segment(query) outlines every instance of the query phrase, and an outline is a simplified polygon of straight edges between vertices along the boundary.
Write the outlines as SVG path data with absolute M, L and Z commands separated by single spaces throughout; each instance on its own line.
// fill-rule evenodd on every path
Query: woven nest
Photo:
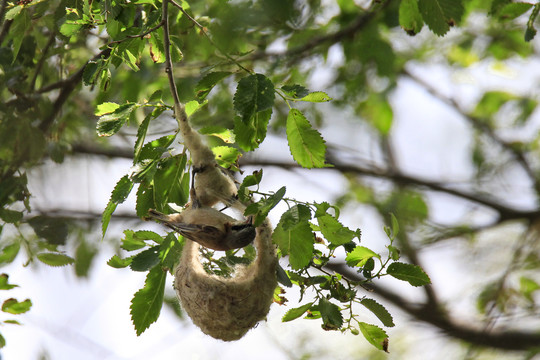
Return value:
M 187 239 L 185 244 L 180 263 L 176 271 L 175 288 L 184 309 L 194 323 L 205 333 L 217 339 L 232 341 L 240 339 L 261 320 L 265 319 L 269 311 L 275 289 L 277 285 L 276 276 L 276 268 L 277 260 L 274 246 L 272 242 L 270 221 L 266 220 L 263 224 L 257 228 L 257 234 L 255 240 L 255 246 L 257 250 L 257 258 L 248 266 L 239 268 L 234 277 L 230 278 L 225 278 L 209 274 L 204 270 L 199 257 L 199 244 Z

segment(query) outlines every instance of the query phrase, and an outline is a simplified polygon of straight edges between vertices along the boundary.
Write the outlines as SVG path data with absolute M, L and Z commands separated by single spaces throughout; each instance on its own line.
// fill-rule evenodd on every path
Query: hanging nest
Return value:
M 240 339 L 261 320 L 265 319 L 269 311 L 273 298 L 274 291 L 277 285 L 276 274 L 277 259 L 274 246 L 272 242 L 272 231 L 268 218 L 256 230 L 255 246 L 257 251 L 257 257 L 250 265 L 237 269 L 233 278 L 225 278 L 209 274 L 204 269 L 200 261 L 199 252 L 199 244 L 187 239 L 184 248 L 179 265 L 176 271 L 175 288 L 184 309 L 194 323 L 205 333 L 217 339 L 232 341 Z

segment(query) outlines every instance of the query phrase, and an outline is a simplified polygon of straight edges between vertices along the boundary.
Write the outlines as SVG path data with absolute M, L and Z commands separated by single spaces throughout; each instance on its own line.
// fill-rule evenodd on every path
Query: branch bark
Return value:
M 460 323 L 443 312 L 440 307 L 435 307 L 430 304 L 412 303 L 402 296 L 383 287 L 372 283 L 362 285 L 377 295 L 388 301 L 416 320 L 429 324 L 443 331 L 446 335 L 475 345 L 505 350 L 523 351 L 535 348 L 540 344 L 540 334 L 533 332 L 527 332 L 511 330 L 503 331 L 493 331 L 487 332 L 481 329 L 476 329 L 465 323 Z M 326 268 L 342 275 L 349 280 L 354 281 L 364 281 L 365 279 L 355 272 L 343 264 L 328 264 Z

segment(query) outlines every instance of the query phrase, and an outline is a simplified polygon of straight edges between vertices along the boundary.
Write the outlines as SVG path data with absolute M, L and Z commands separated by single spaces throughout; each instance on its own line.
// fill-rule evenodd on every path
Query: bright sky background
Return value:
M 138 338 L 135 334 L 129 314 L 129 307 L 132 296 L 143 285 L 145 273 L 135 273 L 128 269 L 118 270 L 105 265 L 113 250 L 106 241 L 94 262 L 88 281 L 76 278 L 72 268 L 52 268 L 42 265 L 22 268 L 26 258 L 20 255 L 13 263 L 0 271 L 10 273 L 10 282 L 20 285 L 8 295 L 21 300 L 29 298 L 34 302 L 31 311 L 19 317 L 24 326 L 4 326 L 1 330 L 7 341 L 7 347 L 0 352 L 2 360 L 34 360 L 45 349 L 53 360 L 180 359 L 271 359 L 276 360 L 296 358 L 307 350 L 316 359 L 360 359 L 375 350 L 360 336 L 322 331 L 319 321 L 298 320 L 291 323 L 281 323 L 280 318 L 289 308 L 297 306 L 298 290 L 289 290 L 286 296 L 289 300 L 287 306 L 272 305 L 267 323 L 261 323 L 238 342 L 224 343 L 206 336 L 188 320 L 180 321 L 164 306 L 160 319 Z M 461 118 L 409 80 L 401 81 L 393 97 L 395 119 L 392 134 L 400 166 L 409 173 L 432 178 L 463 181 L 471 172 L 467 153 L 471 144 L 469 127 Z M 31 183 L 34 207 L 72 209 L 81 206 L 87 211 L 102 212 L 116 181 L 129 171 L 130 162 L 121 160 L 110 162 L 97 158 L 68 159 L 61 165 L 47 163 L 40 169 L 33 172 L 36 177 Z M 516 60 L 508 63 L 506 68 L 495 70 L 497 64 L 483 64 L 453 73 L 437 65 L 416 67 L 408 69 L 442 91 L 469 106 L 478 101 L 479 88 L 501 89 L 538 95 L 539 63 Z M 425 265 L 435 284 L 444 284 L 444 288 L 437 288 L 444 300 L 459 301 L 458 313 L 468 317 L 474 305 L 471 279 L 461 277 L 478 266 L 463 255 L 467 250 L 463 245 L 441 246 L 422 255 Z M 347 184 L 337 173 L 321 176 L 322 171 L 287 171 L 270 167 L 265 171 L 262 190 L 276 190 L 286 182 L 287 196 L 307 201 L 332 201 Z M 396 320 L 396 327 L 388 330 L 391 340 L 389 359 L 425 359 L 426 354 L 444 355 L 451 360 L 459 347 L 442 340 L 430 327 L 413 325 L 388 305 Z M 369 130 L 360 121 L 351 121 L 346 113 L 338 114 L 328 106 L 328 116 L 332 118 L 321 131 L 327 142 L 355 149 L 357 158 L 373 161 L 373 146 Z M 362 229 L 364 245 L 382 252 L 387 242 L 381 224 L 372 211 L 359 207 L 344 210 L 342 220 L 349 227 Z M 463 218 L 469 209 L 448 196 L 430 194 L 428 199 L 434 210 L 431 217 L 440 222 L 452 222 Z M 518 172 L 507 184 L 505 197 L 509 203 L 529 208 L 532 204 L 522 176 Z M 263 145 L 255 156 L 283 159 L 290 159 L 284 139 L 272 136 Z M 412 298 L 422 293 L 396 280 L 383 282 L 408 292 Z M 108 237 L 119 236 L 125 225 L 115 221 L 109 230 Z M 160 226 L 140 221 L 139 227 L 164 232 Z M 271 214 L 272 223 L 276 224 L 284 208 L 277 207 Z M 134 197 L 116 211 L 134 210 Z M 366 321 L 379 324 L 374 317 L 362 309 Z M 331 80 L 332 73 L 322 71 L 320 81 Z M 540 122 L 536 112 L 532 131 L 536 131 Z M 88 235 L 99 243 L 99 233 Z M 168 277 L 169 291 L 172 295 L 172 278 Z M 459 270 L 455 268 L 456 262 L 464 266 Z M 334 58 L 339 62 L 339 48 Z

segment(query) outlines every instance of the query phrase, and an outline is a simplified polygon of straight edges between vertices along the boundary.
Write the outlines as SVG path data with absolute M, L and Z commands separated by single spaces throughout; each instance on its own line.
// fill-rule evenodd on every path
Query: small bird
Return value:
M 243 211 L 242 205 L 238 200 L 238 190 L 233 178 L 222 168 L 215 164 L 209 164 L 211 165 L 193 166 L 193 174 L 194 183 L 194 188 L 197 194 L 197 198 L 201 205 L 210 207 L 220 202 L 224 204 L 227 207 L 232 207 Z
M 191 190 L 191 202 L 185 210 L 180 213 L 167 215 L 153 209 L 149 209 L 149 217 L 162 223 L 187 238 L 213 250 L 223 251 L 245 247 L 254 240 L 256 233 L 255 227 L 252 224 L 251 219 L 241 222 L 211 207 L 201 206 L 193 188 Z

